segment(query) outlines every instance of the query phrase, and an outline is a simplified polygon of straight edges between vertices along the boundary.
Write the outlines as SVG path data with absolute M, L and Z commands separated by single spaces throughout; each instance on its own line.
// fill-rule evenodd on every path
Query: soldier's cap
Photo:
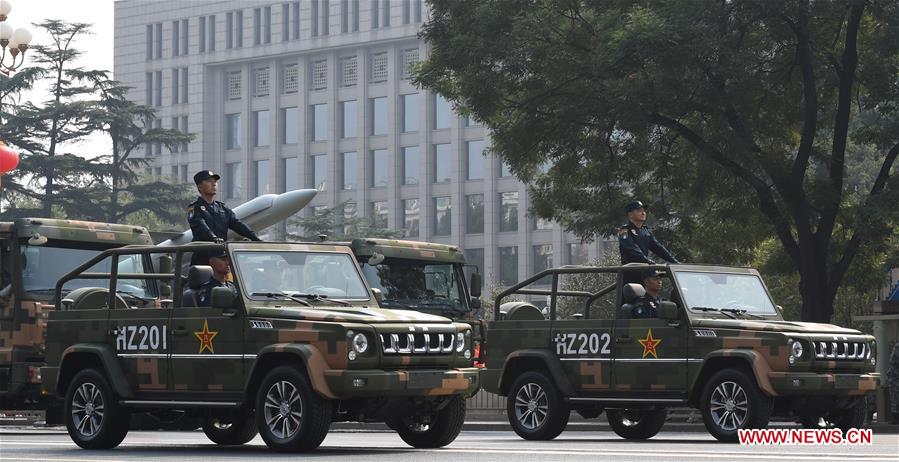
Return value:
M 205 252 L 207 258 L 229 258 L 227 251 L 223 248 L 214 250 L 207 251 Z
M 642 208 L 648 210 L 648 206 L 647 206 L 639 200 L 635 200 L 626 205 L 625 210 L 626 213 Z
M 648 278 L 659 277 L 663 276 L 665 274 L 662 272 L 657 270 L 651 269 L 649 270 L 645 270 L 641 272 L 641 280 L 644 280 Z
M 204 170 L 196 173 L 193 178 L 196 185 L 210 178 L 215 178 L 213 179 L 218 180 L 222 177 L 216 173 L 210 170 Z

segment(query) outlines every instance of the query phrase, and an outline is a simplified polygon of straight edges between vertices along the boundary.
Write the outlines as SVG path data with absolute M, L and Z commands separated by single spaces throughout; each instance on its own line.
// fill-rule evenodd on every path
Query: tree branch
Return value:
M 793 184 L 798 184 L 801 189 L 814 141 L 817 123 L 817 94 L 808 33 L 808 19 L 804 8 L 799 8 L 801 16 L 796 24 L 787 18 L 786 22 L 793 30 L 797 38 L 797 54 L 803 83 L 804 119 L 799 148 L 790 174 Z

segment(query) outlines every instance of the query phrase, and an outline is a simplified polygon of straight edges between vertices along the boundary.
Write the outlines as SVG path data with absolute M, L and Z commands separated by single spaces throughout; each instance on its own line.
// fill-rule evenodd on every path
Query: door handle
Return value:
M 631 341 L 631 337 L 627 336 L 623 337 L 617 337 L 616 339 L 616 343 L 627 343 Z
M 680 327 L 681 323 L 680 321 L 669 321 L 667 325 L 670 327 Z
M 173 335 L 177 335 L 179 336 L 184 335 L 188 333 L 188 331 L 186 328 L 180 327 L 178 328 L 173 329 Z
M 119 330 L 117 329 L 112 329 L 108 330 L 108 335 L 113 336 L 118 336 L 119 334 Z

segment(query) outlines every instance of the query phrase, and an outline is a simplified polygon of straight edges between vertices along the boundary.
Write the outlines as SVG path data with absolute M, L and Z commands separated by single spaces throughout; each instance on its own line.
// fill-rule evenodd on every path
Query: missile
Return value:
M 314 189 L 292 190 L 281 194 L 266 194 L 255 198 L 232 209 L 237 218 L 258 233 L 262 230 L 277 223 L 281 222 L 300 211 L 314 198 L 318 191 Z M 192 242 L 192 231 L 188 229 L 180 235 L 159 244 L 161 246 L 186 244 Z M 233 231 L 228 233 L 234 238 Z

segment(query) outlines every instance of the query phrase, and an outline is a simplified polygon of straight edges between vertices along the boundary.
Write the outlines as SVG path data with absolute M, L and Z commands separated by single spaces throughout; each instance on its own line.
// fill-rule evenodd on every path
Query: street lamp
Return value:
M 12 26 L 5 22 L 12 8 L 10 2 L 6 0 L 0 0 L 0 72 L 8 76 L 12 72 L 16 71 L 24 62 L 24 55 L 32 38 L 32 34 L 26 28 L 19 28 L 14 30 Z M 7 54 L 7 48 L 12 61 L 8 65 L 6 61 Z

